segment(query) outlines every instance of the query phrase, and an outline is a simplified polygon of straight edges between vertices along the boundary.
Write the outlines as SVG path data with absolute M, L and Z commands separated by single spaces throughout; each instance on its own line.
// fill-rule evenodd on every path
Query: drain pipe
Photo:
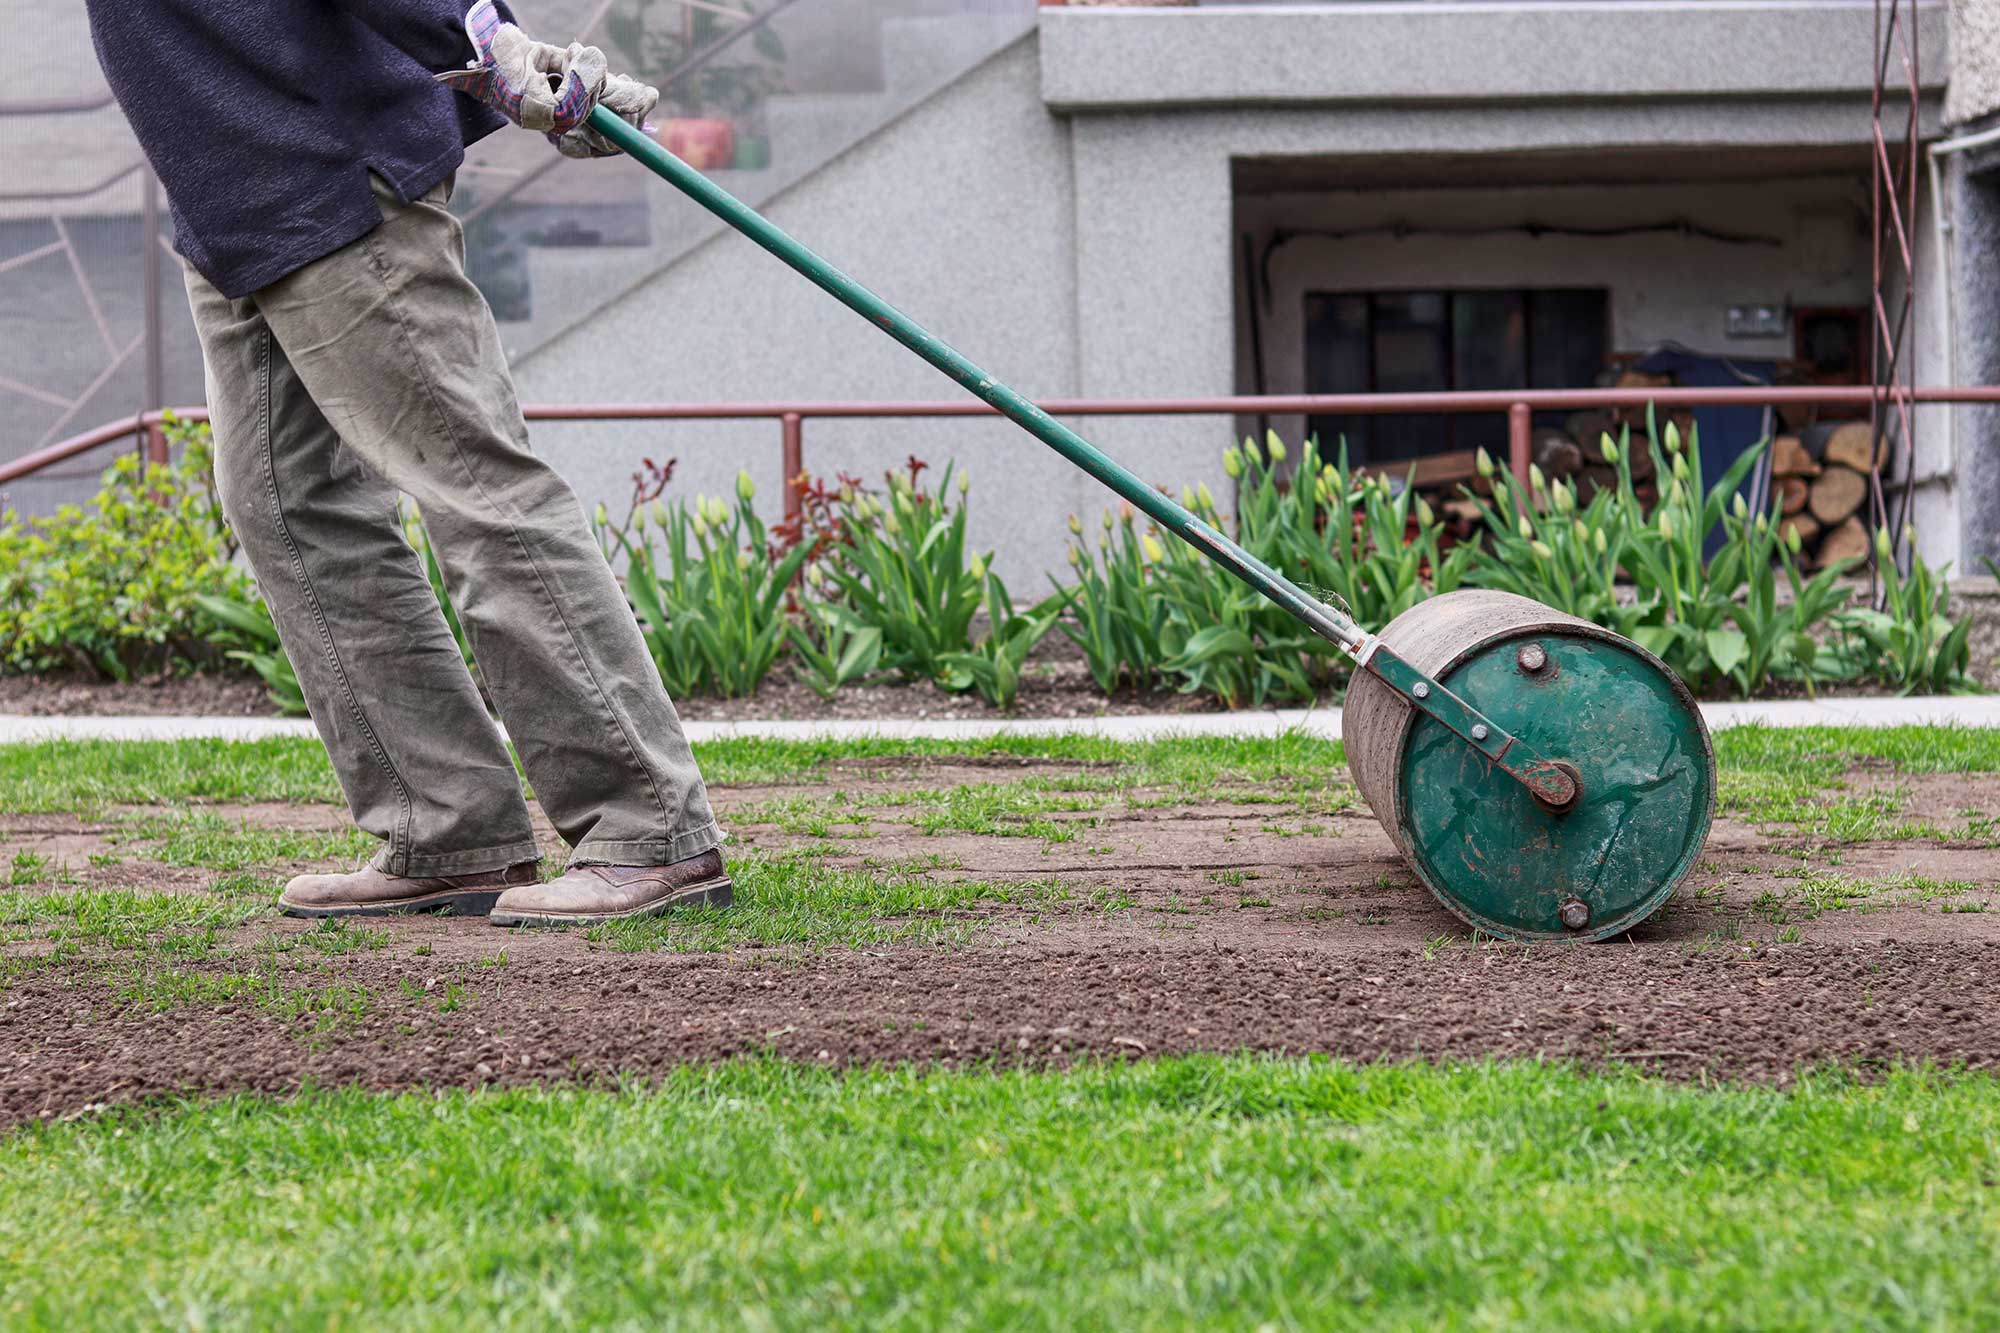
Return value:
M 2000 143 L 2000 125 L 1977 133 L 1936 142 L 1927 147 L 1927 161 L 1934 227 L 1943 275 L 1945 317 L 1944 321 L 1945 379 L 1947 384 L 1956 385 L 1958 380 L 1955 302 L 1954 227 L 1946 209 L 1939 164 L 1939 158 Z M 1957 404 L 1946 406 L 1946 459 L 1941 475 L 1951 477 L 1956 475 L 1958 464 Z M 1913 488 L 1920 483 L 1913 477 L 1908 484 Z

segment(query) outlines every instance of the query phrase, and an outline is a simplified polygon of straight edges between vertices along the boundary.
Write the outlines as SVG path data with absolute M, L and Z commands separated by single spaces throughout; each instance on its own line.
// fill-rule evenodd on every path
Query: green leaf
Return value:
M 1710 658 L 1721 673 L 1726 674 L 1732 673 L 1749 654 L 1749 640 L 1741 630 L 1714 628 L 1705 632 L 1704 640 Z

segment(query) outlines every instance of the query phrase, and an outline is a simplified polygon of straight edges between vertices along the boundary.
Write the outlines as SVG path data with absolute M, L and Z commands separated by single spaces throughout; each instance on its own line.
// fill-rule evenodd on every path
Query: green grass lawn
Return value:
M 1220 784 L 1256 789 L 1264 800 L 1316 799 L 1348 785 L 1342 743 L 1294 733 L 1268 738 L 1190 738 L 1127 742 L 1077 736 L 1010 736 L 967 741 L 861 739 L 788 741 L 734 737 L 693 747 L 707 779 L 717 785 L 811 781 L 829 763 L 862 759 L 1006 756 L 1093 765 L 1099 769 L 1042 781 L 1039 790 L 1077 794 L 1120 792 L 1147 786 L 1204 795 Z M 91 812 L 118 805 L 218 801 L 339 801 L 339 793 L 323 751 L 315 739 L 287 738 L 248 742 L 201 740 L 138 742 L 69 740 L 0 745 L 0 812 Z M 1747 726 L 1715 733 L 1724 799 L 1757 816 L 1761 801 L 1778 799 L 1777 786 L 1808 795 L 1833 789 L 1853 762 L 1881 761 L 1904 773 L 2000 772 L 2000 730 L 1935 727 L 1781 729 Z M 1043 809 L 1079 808 L 1076 803 L 1050 800 Z
M 1687 1086 L 1540 1064 L 1360 1067 L 1313 1061 L 1200 1058 L 1056 1073 L 834 1072 L 763 1063 L 684 1071 L 649 1089 L 244 1099 L 33 1129 L 0 1140 L 0 1323 L 8 1327 L 814 1327 L 1971 1328 L 2000 1308 L 2000 1082 L 1900 1072 L 1871 1087 L 1824 1076 L 1787 1090 Z

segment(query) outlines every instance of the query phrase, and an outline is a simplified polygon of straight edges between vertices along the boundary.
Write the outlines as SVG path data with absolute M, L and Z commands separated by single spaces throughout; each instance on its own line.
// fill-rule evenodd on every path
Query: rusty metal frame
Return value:
M 1874 0 L 1874 41 L 1871 100 L 1871 212 L 1872 283 L 1871 376 L 1875 392 L 1870 400 L 1871 464 L 1882 456 L 1892 417 L 1900 443 L 1901 492 L 1892 521 L 1884 491 L 1881 465 L 1871 466 L 1869 477 L 1870 510 L 1876 528 L 1887 530 L 1897 559 L 1902 553 L 1915 494 L 1915 338 L 1916 269 L 1913 237 L 1917 220 L 1921 98 L 1918 33 L 1919 0 Z M 1905 105 L 1899 118 L 1889 106 L 1892 66 L 1900 61 Z M 1891 298 L 1890 287 L 1900 279 L 1900 299 Z M 1886 127 L 1890 117 L 1900 121 L 1893 133 Z
M 1509 467 L 1525 481 L 1531 457 L 1533 415 L 1541 411 L 1655 407 L 1829 405 L 1877 408 L 1885 402 L 1887 391 L 1871 386 L 1759 386 L 1751 387 L 1456 391 L 1377 394 L 1232 396 L 1146 399 L 1049 399 L 1039 405 L 1056 417 L 1237 416 L 1328 413 L 1355 414 L 1465 413 L 1506 415 L 1509 423 Z M 572 422 L 768 420 L 779 424 L 782 474 L 790 481 L 805 473 L 804 426 L 809 419 L 946 419 L 998 416 L 995 408 L 975 398 L 925 402 L 831 401 L 702 403 L 595 403 L 523 405 L 529 421 Z M 190 422 L 208 419 L 203 407 L 146 412 L 114 421 L 0 465 L 1 486 L 119 440 L 142 437 L 149 457 L 162 462 L 167 454 L 162 422 L 168 414 Z M 2000 386 L 1905 386 L 1901 391 L 1911 403 L 2000 403 Z M 799 501 L 795 488 L 786 486 L 786 516 L 795 518 Z

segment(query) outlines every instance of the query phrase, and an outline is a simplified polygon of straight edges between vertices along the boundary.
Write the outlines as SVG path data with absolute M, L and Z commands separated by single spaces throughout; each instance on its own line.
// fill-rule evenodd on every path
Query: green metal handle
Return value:
M 1417 707 L 1435 717 L 1523 783 L 1542 800 L 1557 807 L 1572 803 L 1576 792 L 1568 776 L 1438 684 L 1410 667 L 1351 619 L 1306 593 L 1218 530 L 1122 466 L 1032 402 L 998 380 L 604 106 L 593 112 L 589 123 L 609 141 L 1013 421 L 1323 637 L 1351 653 Z

